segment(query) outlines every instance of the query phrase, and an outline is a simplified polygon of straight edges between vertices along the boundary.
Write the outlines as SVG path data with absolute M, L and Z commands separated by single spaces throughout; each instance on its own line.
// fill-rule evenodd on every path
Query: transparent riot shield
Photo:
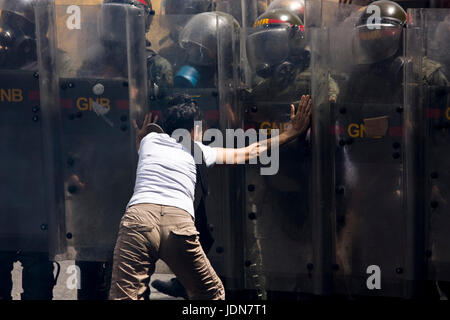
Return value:
M 21 252 L 48 252 L 49 217 L 45 199 L 50 187 L 46 182 L 45 169 L 47 165 L 43 160 L 44 149 L 43 145 L 44 137 L 42 122 L 42 106 L 39 91 L 39 76 L 38 71 L 40 62 L 37 56 L 37 44 L 35 10 L 32 1 L 8 1 L 0 1 L 0 129 L 1 133 L 0 146 L 2 168 L 0 173 L 1 187 L 0 195 L 1 201 L 4 205 L 0 214 L 0 251 Z
M 410 296 L 411 285 L 416 278 L 410 276 L 411 264 L 408 260 L 410 244 L 407 237 L 412 224 L 404 209 L 404 194 L 405 186 L 404 173 L 403 110 L 403 26 L 394 24 L 382 26 L 368 26 L 363 18 L 367 7 L 359 8 L 340 4 L 328 5 L 323 4 L 316 21 L 317 37 L 312 40 L 317 42 L 312 51 L 315 71 L 313 96 L 317 104 L 313 116 L 314 136 L 314 165 L 313 174 L 320 174 L 313 178 L 314 190 L 321 196 L 313 199 L 316 210 L 313 215 L 320 222 L 313 231 L 318 233 L 320 247 L 315 245 L 314 252 L 321 252 L 321 248 L 329 248 L 323 254 L 329 264 L 324 266 L 325 274 L 332 273 L 333 285 L 330 292 L 342 294 L 357 295 Z M 326 103 L 322 96 L 329 77 L 334 78 L 339 87 L 339 94 L 335 102 Z M 382 290 L 373 290 L 377 285 L 368 281 L 368 277 L 378 272 L 382 273 Z M 332 171 L 326 179 L 320 168 Z M 323 234 L 331 230 L 331 240 Z
M 153 91 L 150 95 L 150 110 L 163 118 L 165 110 L 172 105 L 178 103 L 180 96 L 187 96 L 196 102 L 203 115 L 203 130 L 212 129 L 220 129 L 222 137 L 215 141 L 205 132 L 203 143 L 225 147 L 225 130 L 241 127 L 241 114 L 237 100 L 239 53 L 239 23 L 230 15 L 220 11 L 211 11 L 213 7 L 209 6 L 207 1 L 187 1 L 177 7 L 171 6 L 175 1 L 164 1 L 160 14 L 155 15 L 152 25 L 146 36 L 149 41 L 147 49 L 150 87 Z M 208 253 L 209 259 L 229 290 L 243 288 L 243 269 L 241 244 L 242 233 L 241 229 L 242 211 L 240 193 L 243 182 L 239 167 L 232 168 L 216 165 L 208 170 L 208 177 L 209 194 L 206 201 L 206 212 L 209 230 L 200 231 L 200 239 L 210 234 L 215 241 Z M 167 88 L 161 92 L 161 87 Z
M 145 60 L 145 25 L 144 12 L 135 6 L 118 4 L 101 4 L 97 5 L 56 5 L 48 31 L 41 30 L 41 36 L 51 38 L 54 44 L 48 58 L 53 61 L 44 72 L 48 73 L 48 79 L 56 80 L 57 86 L 40 93 L 56 104 L 55 108 L 45 108 L 49 119 L 54 121 L 49 129 L 55 155 L 55 164 L 61 173 L 54 201 L 62 201 L 63 207 L 60 219 L 60 231 L 64 236 L 64 252 L 57 251 L 58 259 L 71 259 L 89 261 L 107 261 L 111 259 L 120 219 L 133 192 L 137 159 L 135 136 L 131 120 L 139 119 L 147 111 L 147 74 Z
M 450 70 L 449 50 L 450 36 L 450 10 L 444 9 L 416 9 L 408 11 L 410 20 L 406 42 L 406 55 L 408 63 L 405 75 L 405 115 L 406 175 L 407 188 L 405 193 L 407 213 L 418 222 L 420 227 L 409 230 L 410 239 L 417 241 L 416 251 L 411 252 L 411 259 L 422 262 L 414 271 L 421 276 L 425 273 L 427 278 L 431 280 L 449 281 L 448 273 L 450 262 L 448 234 L 447 230 L 450 223 L 447 213 L 449 209 L 450 172 L 448 167 L 449 151 L 449 137 L 448 132 L 450 117 L 450 86 L 449 82 Z
M 245 166 L 245 227 L 244 232 L 245 288 L 256 290 L 259 298 L 271 298 L 271 292 L 311 293 L 313 286 L 311 275 L 313 263 L 312 238 L 311 193 L 311 148 L 309 131 L 294 141 L 274 152 L 271 163 L 249 164 Z M 244 112 L 244 128 L 258 133 L 261 140 L 265 134 L 274 134 L 276 129 L 282 133 L 289 121 L 291 103 L 297 105 L 302 95 L 311 94 L 311 77 L 310 52 L 304 28 L 304 21 L 299 17 L 286 11 L 267 15 L 263 12 L 254 18 L 243 30 L 241 72 L 243 87 L 241 96 Z M 279 21 L 288 15 L 288 23 L 271 25 L 268 21 Z M 257 1 L 248 1 L 246 10 L 250 11 L 257 5 Z M 263 170 L 272 166 L 272 171 L 267 173 Z

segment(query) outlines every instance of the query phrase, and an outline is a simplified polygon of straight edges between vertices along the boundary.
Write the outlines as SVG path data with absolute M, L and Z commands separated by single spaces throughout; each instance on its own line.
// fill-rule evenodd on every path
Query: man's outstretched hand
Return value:
M 295 110 L 295 106 L 291 104 L 291 113 L 289 125 L 287 129 L 290 135 L 298 136 L 305 131 L 309 127 L 311 118 L 312 102 L 312 98 L 308 95 L 303 95 L 299 103 L 297 113 Z
M 158 115 L 155 115 L 155 116 L 152 121 L 152 114 L 151 112 L 147 114 L 146 115 L 142 126 L 140 129 L 139 126 L 137 124 L 136 120 L 133 120 L 133 125 L 135 129 L 136 133 L 136 137 L 140 140 L 141 140 L 147 135 L 148 131 L 148 129 L 147 128 L 150 123 L 156 123 L 158 119 Z
M 136 121 L 137 120 L 133 120 L 133 125 L 135 129 L 136 133 L 136 148 L 138 152 L 139 150 L 141 141 L 148 133 L 148 125 L 151 123 L 156 123 L 158 119 L 158 115 L 155 115 L 155 116 L 152 121 L 152 113 L 147 113 L 144 119 L 144 121 L 142 126 L 140 129 L 139 127 Z

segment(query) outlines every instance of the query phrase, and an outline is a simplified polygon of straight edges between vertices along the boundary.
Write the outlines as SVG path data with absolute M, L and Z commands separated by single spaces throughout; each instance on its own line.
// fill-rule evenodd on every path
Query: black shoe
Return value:
M 167 281 L 156 280 L 151 283 L 152 286 L 159 291 L 167 295 L 175 297 L 181 297 L 185 299 L 187 299 L 187 294 L 185 289 L 182 284 L 181 284 L 177 278 L 172 278 L 171 280 Z

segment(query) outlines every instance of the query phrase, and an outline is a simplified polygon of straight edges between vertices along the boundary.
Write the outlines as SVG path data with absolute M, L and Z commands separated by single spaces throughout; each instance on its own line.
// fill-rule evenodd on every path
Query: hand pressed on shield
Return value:
M 144 121 L 141 128 L 140 129 L 136 121 L 137 120 L 133 120 L 133 125 L 135 129 L 136 135 L 136 145 L 138 152 L 139 150 L 140 144 L 142 139 L 149 133 L 148 130 L 148 125 L 152 123 L 156 123 L 158 119 L 158 115 L 155 115 L 153 119 L 152 118 L 152 114 L 151 112 L 145 115 Z
M 298 136 L 302 133 L 309 127 L 311 118 L 312 100 L 309 95 L 303 95 L 299 103 L 297 113 L 295 110 L 295 106 L 291 104 L 291 109 L 290 122 L 287 130 L 290 134 Z

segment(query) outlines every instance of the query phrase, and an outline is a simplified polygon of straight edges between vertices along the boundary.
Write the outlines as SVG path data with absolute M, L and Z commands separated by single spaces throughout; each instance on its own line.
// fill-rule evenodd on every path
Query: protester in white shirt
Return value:
M 194 121 L 202 119 L 197 104 L 188 102 L 170 107 L 164 117 L 164 133 L 148 133 L 147 128 L 152 121 L 151 114 L 146 116 L 141 129 L 135 122 L 136 135 L 139 158 L 136 181 L 134 192 L 120 225 L 119 234 L 114 253 L 113 273 L 110 294 L 110 299 L 143 299 L 155 264 L 158 259 L 164 260 L 186 289 L 189 299 L 205 300 L 210 299 L 225 299 L 225 292 L 222 283 L 212 267 L 200 244 L 194 222 L 195 217 L 193 207 L 196 178 L 196 165 L 190 150 L 170 136 L 176 129 L 186 129 L 194 141 Z M 214 163 L 231 164 L 244 163 L 250 159 L 258 156 L 273 145 L 282 145 L 294 139 L 309 127 L 312 102 L 309 96 L 303 96 L 296 113 L 295 106 L 291 106 L 291 123 L 284 132 L 277 136 L 262 142 L 253 143 L 247 147 L 238 149 L 212 148 L 195 141 L 203 152 L 206 165 L 211 167 Z

